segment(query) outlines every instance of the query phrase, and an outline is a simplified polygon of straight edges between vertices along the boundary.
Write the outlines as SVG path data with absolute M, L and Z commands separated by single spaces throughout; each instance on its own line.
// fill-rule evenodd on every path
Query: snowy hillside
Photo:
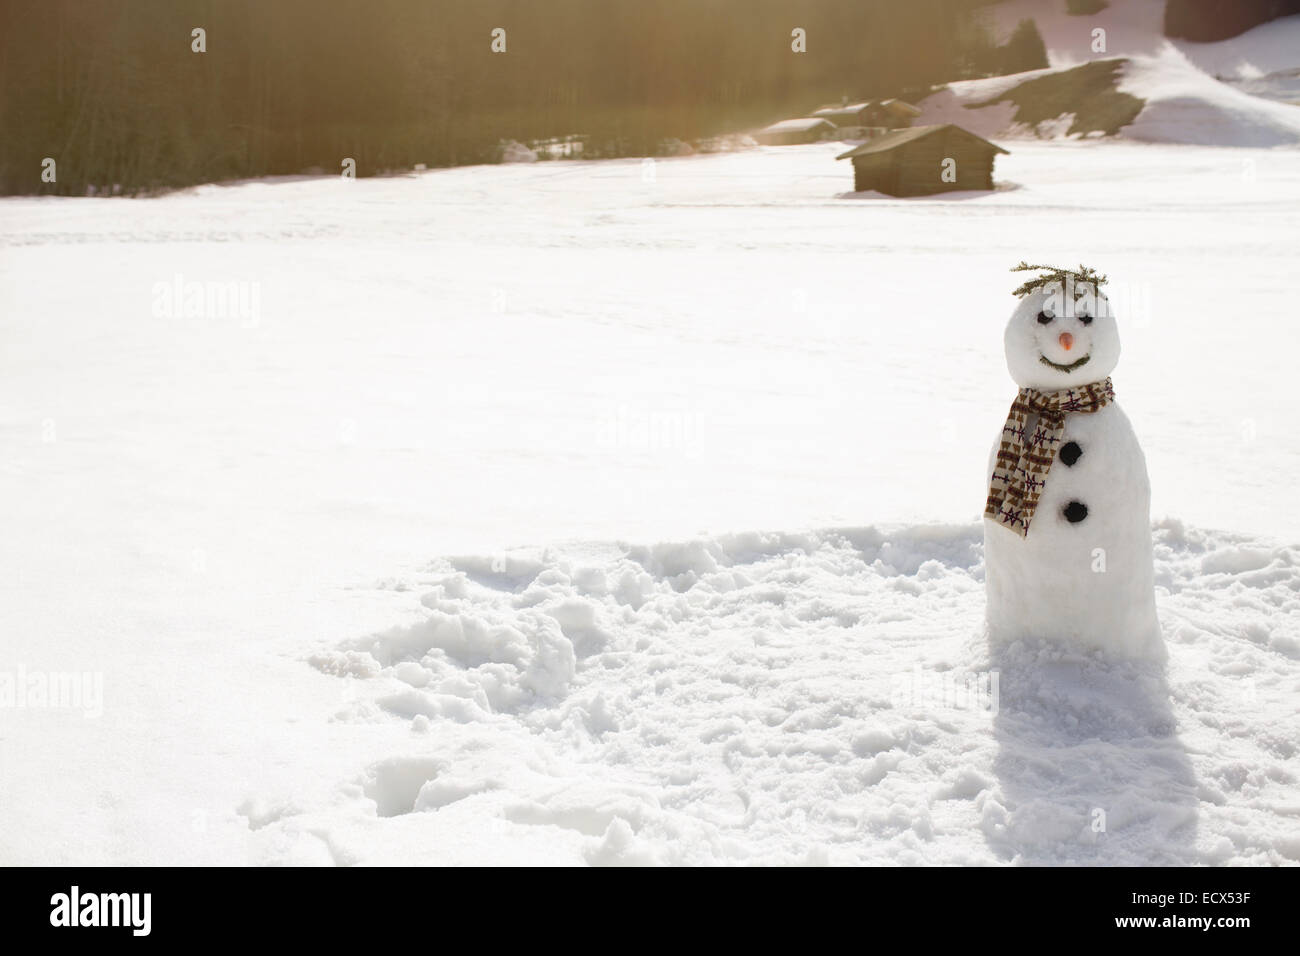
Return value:
M 0 479 L 6 547 L 0 550 L 0 674 L 100 674 L 102 707 L 0 707 L 0 860 L 6 863 L 743 862 L 1117 862 L 1288 863 L 1300 860 L 1296 694 L 1300 689 L 1300 516 L 1290 499 L 1298 469 L 1291 296 L 1300 175 L 1291 150 L 1022 141 L 997 160 L 998 191 L 922 199 L 846 198 L 853 177 L 832 143 L 665 160 L 513 164 L 365 180 L 297 179 L 208 186 L 152 200 L 0 200 Z M 1021 650 L 989 660 L 982 638 L 981 514 L 988 447 L 1014 393 L 1001 352 L 1018 259 L 1090 263 L 1110 274 L 1124 350 L 1113 380 L 1146 452 L 1153 488 L 1158 606 L 1171 658 L 1165 674 Z
M 1068 16 L 1062 4 L 1047 5 L 1035 0 L 1012 0 L 990 8 L 998 29 L 1005 33 L 1022 18 L 1034 18 L 1047 48 L 1050 68 L 1012 76 L 959 82 L 923 101 L 921 123 L 956 123 L 987 137 L 1058 136 L 1066 133 L 1075 114 L 1093 109 L 1095 93 L 1078 86 L 1061 90 L 1063 119 L 1030 122 L 1018 121 L 1016 104 L 1007 98 L 1021 84 L 1102 60 L 1115 60 L 1121 65 L 1116 91 L 1138 98 L 1144 104 L 1135 121 L 1122 127 L 1117 135 L 1141 141 L 1263 147 L 1300 144 L 1300 100 L 1295 78 L 1300 67 L 1300 15 L 1268 22 L 1229 40 L 1205 44 L 1166 39 L 1162 34 L 1163 0 L 1122 0 L 1088 16 Z M 1094 50 L 1097 30 L 1103 31 L 1104 50 Z

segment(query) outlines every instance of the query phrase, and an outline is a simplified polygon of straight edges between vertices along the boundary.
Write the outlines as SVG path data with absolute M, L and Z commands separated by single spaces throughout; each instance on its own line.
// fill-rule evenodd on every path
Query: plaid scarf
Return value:
M 1053 392 L 1043 392 L 1030 388 L 1022 388 L 1013 402 L 1004 428 L 987 499 L 985 515 L 1022 536 L 1027 536 L 1047 474 L 1057 454 L 1065 429 L 1066 413 L 1094 413 L 1114 400 L 1114 392 L 1110 377 L 1100 382 Z M 1032 434 L 1026 434 L 1026 421 L 1031 414 L 1038 415 Z

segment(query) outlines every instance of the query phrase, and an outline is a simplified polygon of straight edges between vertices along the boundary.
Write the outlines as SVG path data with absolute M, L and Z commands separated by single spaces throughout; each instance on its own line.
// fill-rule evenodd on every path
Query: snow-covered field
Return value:
M 102 708 L 13 706 L 0 710 L 0 862 L 397 862 L 1293 862 L 1299 859 L 1300 569 L 1293 300 L 1300 203 L 1300 151 L 1104 143 L 1012 142 L 997 167 L 998 192 L 913 200 L 843 196 L 853 178 L 835 143 L 666 160 L 466 168 L 354 182 L 325 178 L 209 186 L 154 200 L 0 200 L 0 627 L 3 674 L 102 674 Z M 1110 274 L 1125 350 L 1113 379 L 1147 453 L 1153 488 L 1158 604 L 1171 655 L 1167 675 L 1026 653 L 989 659 L 982 640 L 981 514 L 988 447 L 1013 395 L 1000 342 L 1019 259 L 1093 265 Z M 997 713 L 987 708 L 990 671 L 999 675 Z

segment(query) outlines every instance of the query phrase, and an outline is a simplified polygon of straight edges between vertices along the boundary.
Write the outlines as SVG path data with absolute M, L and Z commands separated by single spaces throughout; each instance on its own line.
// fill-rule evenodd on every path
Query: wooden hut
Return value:
M 896 196 L 922 195 L 955 190 L 991 190 L 993 165 L 996 154 L 1009 152 L 955 125 L 945 124 L 910 128 L 886 133 L 840 155 L 837 159 L 850 158 L 854 164 L 854 191 L 873 190 Z
M 835 124 L 822 118 L 811 117 L 782 120 L 767 127 L 754 134 L 754 139 L 764 145 L 789 145 L 815 142 L 828 137 L 836 131 Z
M 862 125 L 877 126 L 883 126 L 894 129 L 910 127 L 913 121 L 920 116 L 922 111 L 917 107 L 900 99 L 890 98 L 878 102 L 873 105 L 874 112 L 867 117 L 872 121 Z

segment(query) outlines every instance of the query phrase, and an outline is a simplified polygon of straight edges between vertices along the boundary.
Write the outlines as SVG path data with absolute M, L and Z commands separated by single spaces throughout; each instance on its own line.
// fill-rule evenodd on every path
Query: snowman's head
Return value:
M 1004 341 L 1008 369 L 1016 385 L 1047 391 L 1079 386 L 1105 379 L 1116 366 L 1120 351 L 1117 326 L 1108 301 L 1091 282 L 1050 283 L 1031 290 L 1022 296 L 1006 327 Z

